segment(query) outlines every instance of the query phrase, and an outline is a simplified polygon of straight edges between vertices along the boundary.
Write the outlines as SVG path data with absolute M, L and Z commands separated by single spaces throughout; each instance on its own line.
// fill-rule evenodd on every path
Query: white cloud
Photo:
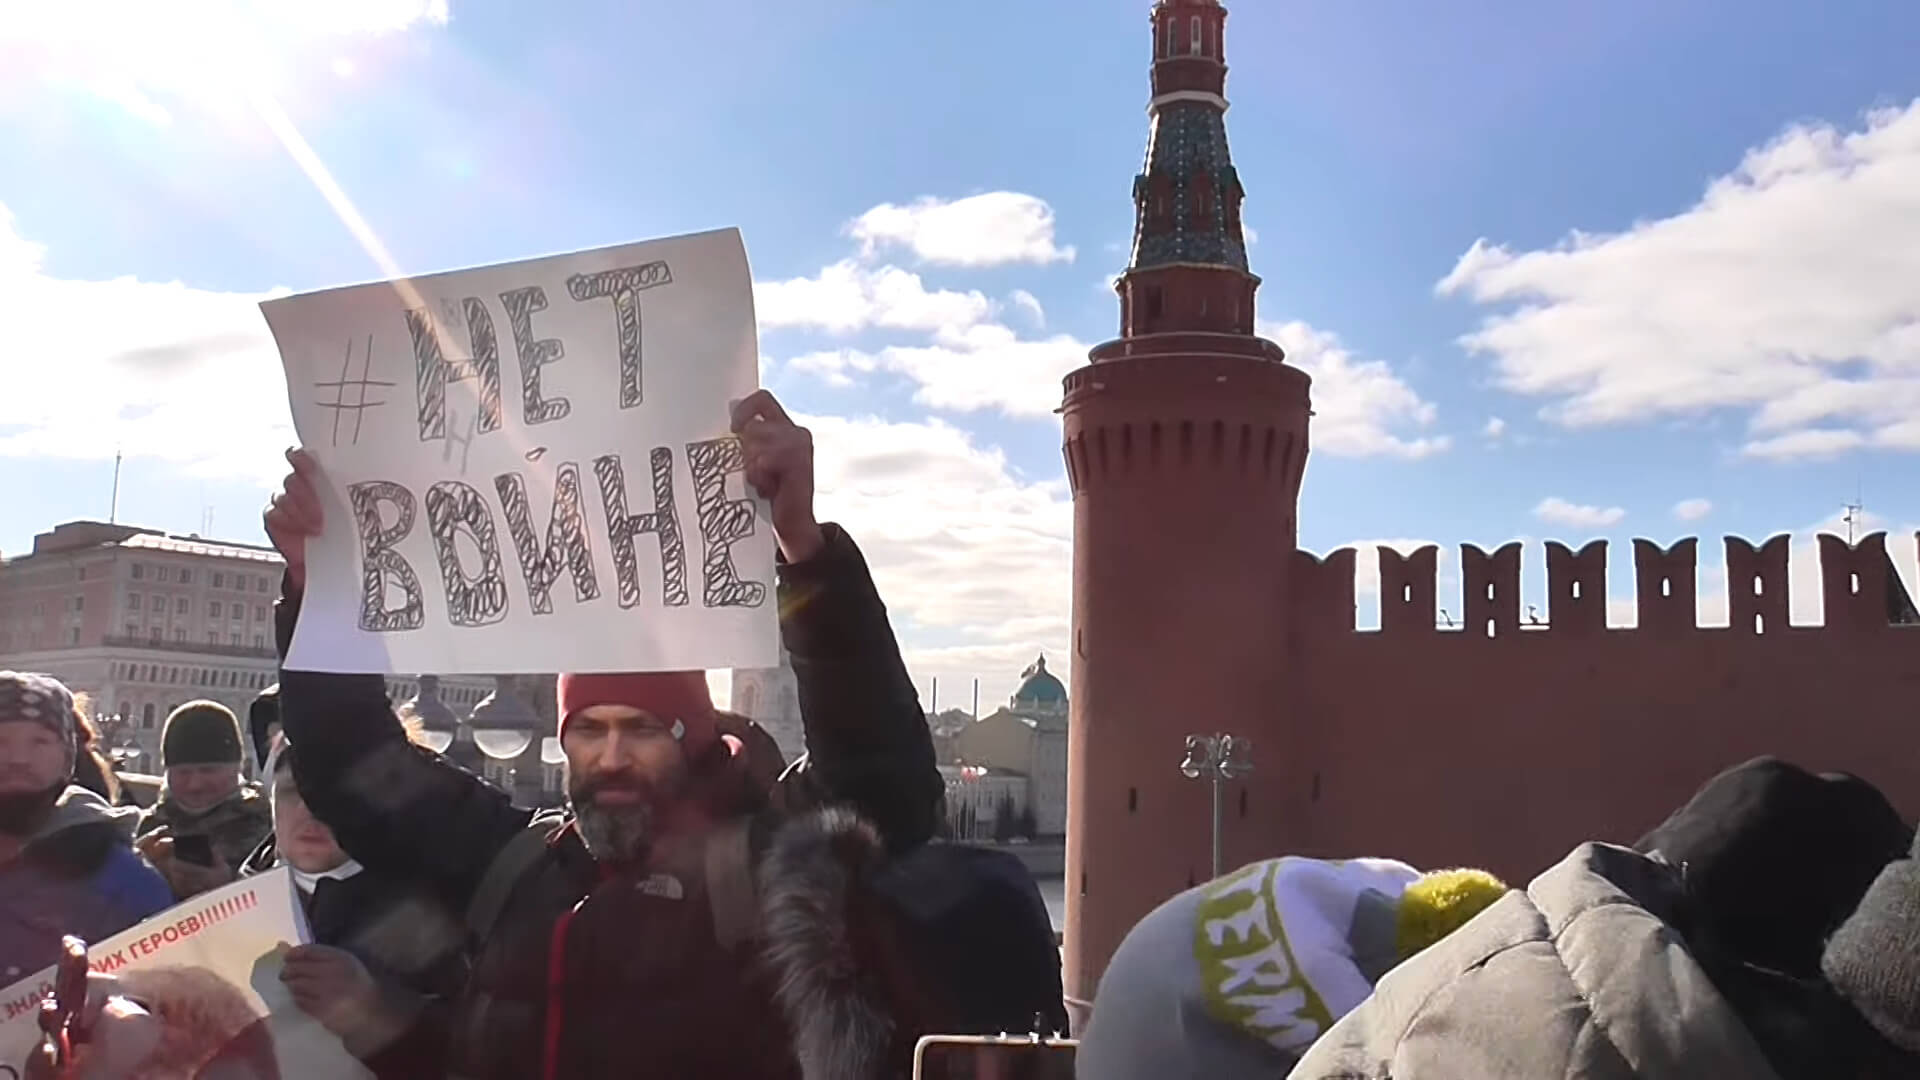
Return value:
M 1743 455 L 1760 459 L 1781 460 L 1831 458 L 1866 445 L 1870 439 L 1856 431 L 1841 429 L 1822 429 L 1814 428 L 1795 431 L 1773 437 L 1750 440 L 1740 448 Z
M 1028 313 L 1037 327 L 1045 328 L 1045 314 L 1041 302 L 1029 291 L 1022 289 L 1016 289 L 1010 294 L 1010 298 L 1015 305 Z
M 1683 522 L 1694 522 L 1706 518 L 1714 508 L 1710 500 L 1703 498 L 1690 498 L 1681 501 L 1674 506 L 1672 512 L 1676 519 Z
M 1071 659 L 1067 651 L 1071 572 L 1071 503 L 1062 481 L 1037 482 L 1013 470 L 1000 450 L 978 444 L 967 432 L 934 419 L 920 424 L 835 417 L 802 417 L 815 433 L 819 514 L 846 526 L 865 551 L 897 626 L 907 626 L 902 643 L 923 695 L 932 676 L 940 679 L 942 701 L 959 705 L 973 678 L 981 678 L 983 710 L 993 708 L 1011 692 L 1020 670 L 1044 649 L 1051 668 L 1065 678 Z
M 1245 244 L 1249 248 L 1255 246 L 1259 241 L 1259 235 L 1254 227 L 1243 223 L 1242 227 Z
M 1501 418 L 1496 416 L 1489 418 L 1483 426 L 1482 433 L 1486 438 L 1496 440 L 1503 436 L 1507 429 L 1507 422 Z
M 1708 186 L 1699 202 L 1682 212 L 1610 234 L 1575 232 L 1556 248 L 1521 252 L 1477 240 L 1436 289 L 1504 307 L 1462 340 L 1469 351 L 1491 357 L 1503 388 L 1548 399 L 1547 415 L 1566 425 L 1627 424 L 1662 416 L 1731 408 L 1746 413 L 1751 432 L 1747 454 L 1772 458 L 1830 455 L 1864 447 L 1920 451 L 1920 308 L 1920 99 L 1907 106 L 1876 111 L 1856 131 L 1815 124 L 1791 127 Z
M 256 306 L 262 296 L 201 290 L 187 285 L 122 278 L 104 281 L 67 280 L 48 275 L 41 267 L 42 249 L 16 234 L 11 214 L 0 205 L 0 292 L 9 298 L 9 331 L 15 360 L 6 364 L 7 392 L 0 396 L 0 456 L 106 460 L 122 447 L 128 455 L 156 458 L 204 476 L 277 479 L 279 452 L 295 442 L 277 351 Z
M 1282 345 L 1288 361 L 1313 377 L 1311 439 L 1315 451 L 1340 456 L 1391 456 L 1417 460 L 1446 450 L 1451 446 L 1450 436 L 1417 434 L 1433 426 L 1438 411 L 1383 361 L 1362 361 L 1353 357 L 1334 334 L 1297 322 L 1260 324 L 1258 332 Z
M 928 292 L 918 275 L 892 267 L 870 269 L 848 261 L 827 268 L 817 277 L 756 285 L 756 298 L 763 326 L 804 326 L 844 333 L 875 326 L 928 331 L 927 344 L 887 346 L 876 350 L 843 348 L 807 353 L 788 361 L 791 368 L 844 388 L 859 375 L 882 372 L 905 376 L 918 385 L 914 400 L 929 407 L 952 412 L 995 410 L 1012 417 L 1045 418 L 1059 406 L 1063 376 L 1085 364 L 1089 345 L 1069 334 L 1025 339 L 1003 323 L 988 321 L 993 306 L 981 293 Z M 1450 448 L 1450 436 L 1421 433 L 1437 419 L 1437 410 L 1383 362 L 1356 360 L 1334 335 L 1298 322 L 1261 324 L 1259 331 L 1281 344 L 1291 362 L 1313 377 L 1313 442 L 1317 451 L 1339 456 L 1391 456 L 1417 460 Z
M 1543 521 L 1571 528 L 1597 529 L 1611 527 L 1625 518 L 1627 512 L 1621 507 L 1604 507 L 1576 504 L 1558 497 L 1548 497 L 1540 502 L 1532 512 Z
M 928 345 L 892 346 L 871 352 L 847 348 L 806 354 L 789 362 L 789 366 L 838 386 L 851 385 L 854 375 L 880 371 L 903 375 L 919 385 L 913 400 L 929 407 L 954 412 L 996 410 L 1011 417 L 1046 418 L 1061 404 L 1063 376 L 1086 363 L 1087 345 L 1065 334 L 1041 340 L 1024 340 L 1003 324 L 982 323 L 940 331 Z
M 873 328 L 927 331 L 969 326 L 988 317 L 994 308 L 990 300 L 979 291 L 928 290 L 919 275 L 893 266 L 866 267 L 850 259 L 823 268 L 818 275 L 771 282 L 758 282 L 754 285 L 756 317 L 762 328 L 798 327 L 842 334 Z
M 870 258 L 883 248 L 898 247 L 910 249 L 919 260 L 934 264 L 974 268 L 1019 263 L 1044 264 L 1075 259 L 1074 248 L 1056 244 L 1054 211 L 1044 200 L 1022 193 L 999 191 L 949 201 L 926 197 L 907 205 L 883 204 L 870 209 L 847 225 L 847 232 L 862 245 L 863 255 Z

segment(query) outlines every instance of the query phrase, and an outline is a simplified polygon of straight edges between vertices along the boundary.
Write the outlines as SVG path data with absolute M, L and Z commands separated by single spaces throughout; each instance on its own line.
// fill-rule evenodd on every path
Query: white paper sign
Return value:
M 261 304 L 282 356 L 296 429 L 324 470 L 324 534 L 307 545 L 307 588 L 287 667 L 330 672 L 492 673 L 671 670 L 770 665 L 778 651 L 773 538 L 767 506 L 744 485 L 739 446 L 729 435 L 729 406 L 757 388 L 758 353 L 748 264 L 739 232 L 731 229 L 573 254 L 277 299 Z
M 164 1027 L 157 1049 L 133 1076 L 189 1076 L 210 1060 L 259 1061 L 270 1056 L 280 1076 L 325 1079 L 371 1077 L 317 1021 L 300 1010 L 280 980 L 282 946 L 308 943 L 310 937 L 289 871 L 284 868 L 242 880 L 179 904 L 113 937 L 87 945 L 91 970 L 117 978 L 124 993 L 143 1002 Z M 0 990 L 0 1080 L 18 1078 L 39 1039 L 37 1010 L 54 983 L 54 967 Z

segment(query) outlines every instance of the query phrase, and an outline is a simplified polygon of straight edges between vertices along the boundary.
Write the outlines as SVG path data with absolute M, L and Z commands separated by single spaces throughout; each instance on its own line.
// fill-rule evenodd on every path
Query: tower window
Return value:
M 1144 318 L 1148 329 L 1156 328 L 1163 314 L 1164 301 L 1161 290 L 1157 287 L 1148 287 L 1144 293 Z
M 1158 232 L 1167 230 L 1173 223 L 1173 185 L 1170 176 L 1163 171 L 1155 175 L 1150 182 L 1147 211 L 1147 227 L 1149 231 Z
M 1163 23 L 1161 38 L 1161 51 L 1163 56 L 1170 58 L 1175 54 L 1175 24 L 1172 16 L 1168 16 Z
M 1137 811 L 1138 795 L 1137 788 L 1130 787 L 1128 794 L 1128 812 L 1132 813 Z
M 1202 54 L 1202 18 L 1196 14 L 1190 19 L 1189 55 L 1198 56 Z

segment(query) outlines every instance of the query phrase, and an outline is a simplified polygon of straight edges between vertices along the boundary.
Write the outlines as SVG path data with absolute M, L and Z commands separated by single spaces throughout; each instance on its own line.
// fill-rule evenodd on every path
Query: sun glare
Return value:
M 284 98 L 299 71 L 328 72 L 343 80 L 360 74 L 360 62 L 348 51 L 355 38 L 363 40 L 421 25 L 442 25 L 449 19 L 446 0 L 118 0 L 76 0 L 70 3 L 23 5 L 0 22 L 0 83 L 23 78 L 93 94 L 152 124 L 164 126 L 195 110 L 221 121 L 249 110 L 251 100 L 261 94 Z

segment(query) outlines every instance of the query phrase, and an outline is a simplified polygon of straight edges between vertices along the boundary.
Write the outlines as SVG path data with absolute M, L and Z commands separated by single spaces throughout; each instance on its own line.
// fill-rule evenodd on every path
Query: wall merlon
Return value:
M 1789 561 L 1791 536 L 1783 533 L 1775 535 L 1757 547 L 1743 537 L 1731 536 L 1724 539 L 1730 624 L 1736 633 L 1764 634 L 1770 630 L 1784 630 L 1789 624 Z
M 1638 626 L 1643 632 L 1670 635 L 1692 632 L 1697 626 L 1697 539 L 1689 537 L 1663 549 L 1652 541 L 1641 538 L 1633 540 Z
M 1521 542 L 1512 541 L 1489 553 L 1472 544 L 1462 544 L 1461 550 L 1464 620 L 1469 633 L 1492 638 L 1516 633 L 1519 627 Z
M 1557 541 L 1547 541 L 1546 546 L 1548 577 L 1548 621 L 1550 626 L 1571 636 L 1589 636 L 1605 632 L 1607 608 L 1607 540 L 1597 539 L 1589 542 L 1577 552 Z
M 1437 565 L 1439 549 L 1437 545 L 1426 545 L 1407 555 L 1385 545 L 1377 547 L 1381 599 L 1380 630 L 1385 634 L 1430 633 L 1437 622 Z

